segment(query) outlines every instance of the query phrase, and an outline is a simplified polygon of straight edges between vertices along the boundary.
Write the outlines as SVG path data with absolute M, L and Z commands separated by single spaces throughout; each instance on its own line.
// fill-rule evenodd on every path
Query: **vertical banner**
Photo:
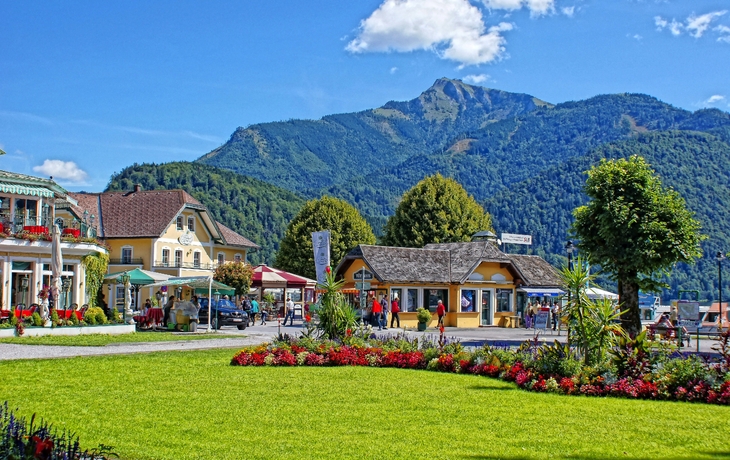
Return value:
M 325 271 L 326 267 L 330 265 L 330 230 L 323 230 L 325 231 L 313 232 L 312 235 L 313 247 L 314 253 L 315 267 L 318 283 L 325 283 L 326 274 Z

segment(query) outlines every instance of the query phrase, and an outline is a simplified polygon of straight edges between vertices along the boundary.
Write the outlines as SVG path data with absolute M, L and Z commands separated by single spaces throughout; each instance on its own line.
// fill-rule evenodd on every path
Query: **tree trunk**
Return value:
M 637 336 L 642 330 L 639 305 L 639 286 L 635 281 L 619 280 L 618 285 L 620 309 L 625 312 L 621 316 L 621 322 L 624 329 L 632 338 Z

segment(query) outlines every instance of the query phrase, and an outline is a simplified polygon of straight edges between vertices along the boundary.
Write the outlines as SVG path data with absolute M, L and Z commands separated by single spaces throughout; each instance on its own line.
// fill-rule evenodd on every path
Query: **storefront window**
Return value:
M 424 299 L 430 311 L 435 312 L 437 308 L 438 301 L 441 300 L 447 312 L 449 311 L 448 296 L 448 289 L 424 289 Z
M 405 305 L 401 308 L 405 312 L 415 312 L 418 307 L 418 289 L 406 289 Z
M 391 291 L 391 296 L 390 300 L 392 306 L 392 302 L 397 299 L 399 307 L 400 309 L 403 296 L 402 295 L 402 289 L 398 288 L 392 288 Z
M 476 311 L 475 302 L 477 298 L 477 290 L 461 290 L 461 298 L 460 302 L 461 312 L 472 312 Z
M 284 300 L 283 296 L 284 294 L 284 289 L 282 288 L 268 288 L 263 290 L 264 294 L 265 295 L 271 293 L 274 297 L 275 302 L 280 302 Z
M 300 289 L 296 289 L 298 290 L 287 290 L 287 294 L 291 299 L 294 302 L 298 303 L 302 301 L 302 293 Z
M 511 289 L 497 289 L 496 297 L 497 296 L 496 302 L 497 304 L 497 312 L 508 312 L 512 311 L 512 295 L 513 293 Z

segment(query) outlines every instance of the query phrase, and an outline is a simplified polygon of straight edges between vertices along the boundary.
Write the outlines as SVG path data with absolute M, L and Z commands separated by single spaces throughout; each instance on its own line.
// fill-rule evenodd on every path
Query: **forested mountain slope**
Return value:
M 603 158 L 620 158 L 636 154 L 645 157 L 660 177 L 664 186 L 674 188 L 686 201 L 688 207 L 702 224 L 702 232 L 710 237 L 702 244 L 704 256 L 696 265 L 678 264 L 669 280 L 671 289 L 663 294 L 664 299 L 675 298 L 679 289 L 699 289 L 705 299 L 717 298 L 717 264 L 715 258 L 717 251 L 730 251 L 730 183 L 727 173 L 730 169 L 730 145 L 722 139 L 707 133 L 674 130 L 639 134 L 631 139 L 607 144 L 599 147 L 585 156 L 574 158 L 547 169 L 494 195 L 486 203 L 487 210 L 492 214 L 496 232 L 533 234 L 533 247 L 511 245 L 506 248 L 511 252 L 532 252 L 543 256 L 557 266 L 565 263 L 565 242 L 569 238 L 568 230 L 573 220 L 572 210 L 588 201 L 583 192 L 586 177 L 585 172 Z M 725 295 L 730 295 L 730 289 L 726 289 Z
M 133 189 L 134 184 L 141 184 L 144 190 L 167 189 L 184 189 L 207 207 L 215 219 L 261 246 L 260 250 L 250 253 L 248 259 L 252 264 L 265 263 L 272 264 L 282 238 L 290 221 L 299 211 L 304 203 L 304 199 L 294 193 L 255 179 L 243 176 L 227 170 L 201 164 L 184 162 L 161 164 L 135 164 L 112 176 L 106 191 L 124 191 Z
M 330 115 L 318 120 L 292 120 L 281 122 L 258 124 L 236 130 L 227 143 L 200 158 L 198 162 L 225 168 L 297 191 L 303 191 L 310 197 L 319 196 L 320 191 L 333 185 L 347 183 L 351 178 L 396 165 L 414 156 L 428 154 L 442 147 L 461 132 L 475 130 L 493 122 L 531 111 L 547 104 L 528 95 L 511 93 L 464 84 L 462 81 L 443 78 L 437 81 L 417 98 L 406 102 L 390 102 L 379 108 L 353 113 Z

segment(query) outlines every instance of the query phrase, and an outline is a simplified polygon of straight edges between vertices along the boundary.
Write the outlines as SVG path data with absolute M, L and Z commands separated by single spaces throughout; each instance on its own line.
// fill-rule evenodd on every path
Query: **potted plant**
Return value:
M 432 318 L 430 311 L 424 308 L 418 308 L 417 312 L 418 326 L 418 331 L 425 331 Z

